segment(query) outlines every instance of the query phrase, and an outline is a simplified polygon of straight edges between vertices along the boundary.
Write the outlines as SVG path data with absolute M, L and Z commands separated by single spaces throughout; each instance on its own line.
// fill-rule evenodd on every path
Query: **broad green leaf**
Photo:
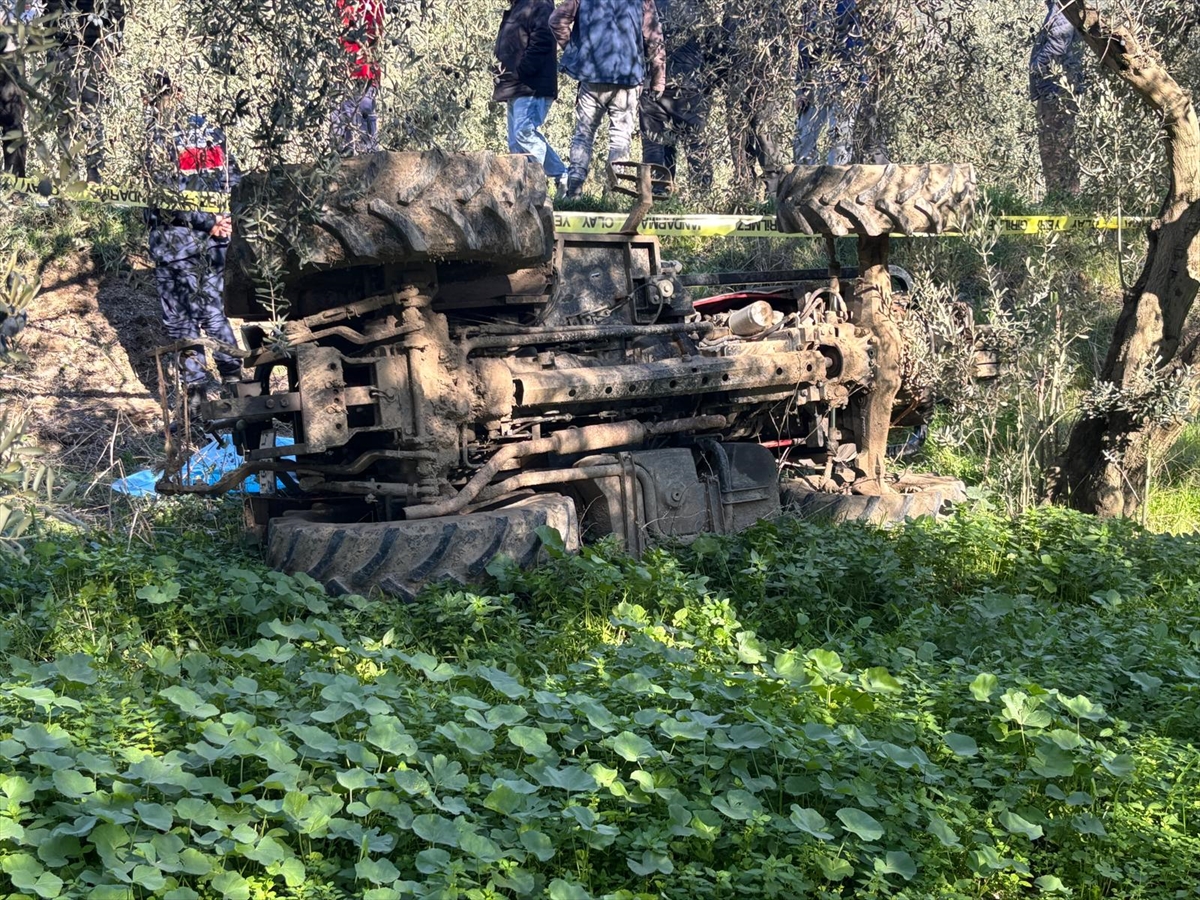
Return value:
M 1046 778 L 1056 778 L 1069 777 L 1074 773 L 1075 765 L 1074 757 L 1068 752 L 1051 743 L 1044 743 L 1036 749 L 1030 768 L 1036 773 Z
M 538 758 L 544 758 L 554 754 L 548 743 L 546 733 L 540 727 L 532 726 L 517 725 L 508 728 L 508 738 L 510 742 L 528 754 Z
M 184 715 L 195 718 L 211 718 L 216 716 L 220 713 L 217 707 L 205 701 L 195 691 L 181 685 L 175 685 L 159 691 L 159 695 L 163 697 L 175 705 Z
M 998 680 L 995 675 L 988 673 L 981 673 L 971 682 L 970 687 L 971 693 L 977 701 L 985 703 L 989 701 L 992 695 L 998 687 Z
M 95 780 L 75 770 L 69 769 L 61 769 L 53 772 L 52 779 L 55 789 L 66 798 L 77 799 L 96 792 L 96 784 Z
M 336 774 L 336 778 L 339 784 L 348 790 L 361 790 L 375 786 L 378 782 L 374 775 L 361 768 L 355 768 L 345 771 L 341 771 Z
M 763 809 L 761 802 L 752 794 L 744 790 L 734 789 L 712 800 L 713 807 L 727 817 L 736 821 L 743 821 L 751 819 L 762 813 Z
M 358 862 L 355 866 L 356 877 L 360 880 L 366 880 L 374 884 L 385 884 L 395 881 L 401 874 L 392 862 L 385 858 L 374 859 L 366 858 Z
M 736 651 L 739 662 L 748 665 L 756 665 L 766 660 L 765 646 L 752 631 L 741 631 L 736 636 L 737 645 Z
M 157 891 L 166 885 L 166 878 L 158 868 L 147 865 L 141 864 L 134 867 L 131 874 L 132 882 L 149 891 Z
M 483 801 L 484 807 L 505 815 L 511 815 L 525 806 L 526 802 L 523 795 L 512 789 L 509 785 L 501 783 L 492 789 Z
M 949 824 L 941 817 L 936 814 L 931 814 L 930 821 L 927 831 L 939 839 L 943 846 L 951 848 L 960 848 L 961 844 L 957 834 Z
M 1103 706 L 1092 702 L 1089 698 L 1083 695 L 1078 695 L 1068 699 L 1059 698 L 1062 704 L 1075 718 L 1099 721 L 1105 718 L 1106 714 Z
M 8 818 L 0 817 L 0 842 L 8 841 L 18 845 L 24 841 L 25 833 L 25 829 L 20 823 Z
M 413 830 L 418 836 L 429 843 L 438 844 L 456 848 L 459 844 L 458 830 L 453 822 L 441 816 L 434 814 L 423 814 L 415 817 L 412 824 Z
M 1119 777 L 1125 777 L 1133 773 L 1134 767 L 1134 762 L 1133 757 L 1129 754 L 1117 754 L 1113 755 L 1105 754 L 1101 760 L 1102 766 L 1113 775 Z
M 1003 708 L 1000 714 L 1002 718 L 1006 719 L 1023 728 L 1036 729 L 1045 728 L 1051 724 L 1052 718 L 1049 712 L 1042 707 L 1042 699 L 1038 697 L 1033 697 L 1021 691 L 1010 691 L 1000 695 Z
M 1144 694 L 1152 695 L 1156 693 L 1161 687 L 1163 683 L 1162 679 L 1147 673 L 1134 672 L 1130 672 L 1129 676 L 1132 681 L 1140 687 Z
M 423 874 L 430 875 L 445 871 L 450 866 L 451 858 L 448 852 L 439 848 L 428 848 L 418 853 L 415 858 L 415 865 L 418 871 Z
M 304 864 L 298 859 L 294 857 L 283 861 L 279 867 L 279 874 L 283 877 L 285 882 L 288 887 L 297 887 L 301 886 L 305 883 L 307 875 Z
M 375 717 L 365 736 L 367 741 L 386 753 L 410 759 L 415 758 L 418 748 L 415 739 L 404 730 L 402 723 L 393 717 Z
M 812 664 L 812 668 L 823 678 L 827 680 L 842 671 L 843 665 L 841 658 L 836 652 L 822 649 L 813 649 L 806 654 L 806 659 Z
M 658 728 L 665 736 L 674 741 L 687 740 L 704 740 L 708 734 L 708 730 L 703 724 L 693 721 L 684 722 L 673 719 L 666 719 L 658 723 Z
M 911 880 L 917 873 L 917 864 L 906 851 L 887 851 L 883 860 L 876 858 L 874 862 L 875 871 L 884 874 L 898 874 L 906 880 Z
M 865 841 L 871 842 L 877 840 L 883 836 L 884 828 L 874 817 L 859 809 L 852 807 L 847 807 L 837 811 L 836 815 L 846 829 L 852 832 Z
M 210 884 L 213 889 L 221 893 L 224 900 L 249 900 L 250 894 L 250 883 L 240 874 L 229 871 L 222 871 L 211 879 Z
M 626 862 L 631 871 L 640 876 L 647 877 L 656 874 L 671 875 L 674 871 L 674 866 L 668 855 L 647 850 L 642 853 L 641 858 L 627 857 Z
M 560 768 L 544 767 L 535 775 L 540 784 L 570 792 L 578 792 L 593 791 L 597 789 L 598 785 L 595 779 L 583 769 L 577 766 L 568 766 Z
M 502 858 L 503 854 L 499 846 L 487 836 L 470 831 L 463 831 L 459 836 L 459 847 L 465 853 L 485 863 L 494 862 Z
M 56 724 L 44 725 L 38 723 L 22 728 L 14 728 L 12 734 L 13 738 L 22 742 L 26 748 L 32 751 L 41 750 L 58 750 L 71 745 L 71 739 L 67 732 L 60 726 Z
M 897 694 L 903 692 L 903 685 L 883 667 L 872 667 L 864 671 L 860 677 L 860 681 L 866 691 L 870 693 Z
M 1031 840 L 1037 840 L 1041 838 L 1044 832 L 1040 825 L 1030 822 L 1014 812 L 1007 810 L 999 814 L 1000 824 L 1011 834 L 1018 834 L 1023 835 Z
M 979 750 L 977 743 L 972 737 L 952 732 L 949 732 L 943 735 L 943 740 L 955 755 L 962 757 L 972 757 L 978 754 Z
M 291 850 L 271 836 L 267 835 L 257 840 L 253 847 L 249 847 L 241 852 L 242 856 L 266 867 L 282 862 L 292 856 Z
M 740 724 L 727 729 L 714 732 L 713 743 L 717 748 L 726 750 L 757 749 L 768 746 L 771 742 L 770 736 L 761 726 Z
M 631 672 L 615 680 L 611 685 L 614 689 L 637 695 L 649 695 L 665 693 L 663 688 L 653 683 L 646 675 L 639 672 Z
M 1092 814 L 1086 813 L 1081 813 L 1071 818 L 1072 827 L 1079 833 L 1092 835 L 1100 837 L 1107 837 L 1107 832 L 1101 820 Z
M 575 882 L 570 882 L 556 877 L 550 883 L 548 893 L 550 900 L 591 900 L 591 895 L 585 890 L 583 886 Z
M 1045 875 L 1037 878 L 1034 883 L 1042 893 L 1070 893 L 1069 889 L 1058 876 L 1050 875 Z
M 484 756 L 490 753 L 495 747 L 495 739 L 484 729 L 462 726 L 457 723 L 447 723 L 438 726 L 435 730 L 453 743 L 456 748 L 472 756 Z
M 133 806 L 142 822 L 151 827 L 166 832 L 173 826 L 173 816 L 171 810 L 161 804 L 139 801 Z
M 817 861 L 826 879 L 830 881 L 841 881 L 853 875 L 855 871 L 849 862 L 839 857 L 833 858 L 818 855 Z
M 828 824 L 827 820 L 814 809 L 808 808 L 802 808 L 793 803 L 789 820 L 800 830 L 823 841 L 833 840 L 834 835 L 827 830 Z
M 546 862 L 555 856 L 556 850 L 550 838 L 542 832 L 537 830 L 528 830 L 520 832 L 520 840 L 523 847 L 537 857 L 539 861 Z
M 83 653 L 76 653 L 56 660 L 54 666 L 59 675 L 65 680 L 72 683 L 86 685 L 94 684 L 97 680 L 98 676 L 92 665 L 91 657 Z
M 624 731 L 616 736 L 606 739 L 602 743 L 610 748 L 620 757 L 631 762 L 637 762 L 655 755 L 655 749 L 650 742 L 629 731 Z
M 339 746 L 338 740 L 328 733 L 314 725 L 288 725 L 289 730 L 301 740 L 305 746 L 324 754 L 337 753 Z

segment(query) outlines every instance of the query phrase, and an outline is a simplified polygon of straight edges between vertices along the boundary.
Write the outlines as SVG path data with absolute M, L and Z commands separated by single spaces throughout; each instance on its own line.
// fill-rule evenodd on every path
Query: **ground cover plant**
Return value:
M 173 505 L 151 541 L 65 535 L 33 545 L 27 562 L 0 558 L 0 757 L 0 893 L 13 896 L 224 898 L 897 896 L 902 897 L 1195 897 L 1200 878 L 1200 770 L 1194 740 L 1200 726 L 1200 569 L 1194 541 L 1045 509 L 1009 521 L 982 513 L 890 531 L 783 521 L 633 560 L 604 545 L 524 573 L 498 561 L 486 590 L 432 590 L 416 604 L 326 596 L 314 582 L 270 572 L 226 544 L 230 523 L 207 506 Z

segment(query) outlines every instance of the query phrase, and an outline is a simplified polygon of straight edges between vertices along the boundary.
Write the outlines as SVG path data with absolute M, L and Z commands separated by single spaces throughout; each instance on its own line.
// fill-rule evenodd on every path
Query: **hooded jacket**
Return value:
M 557 44 L 549 23 L 553 7 L 550 0 L 514 0 L 512 6 L 503 13 L 494 52 L 497 62 L 493 101 L 504 102 L 523 97 L 555 98 L 557 94 Z
M 654 0 L 564 0 L 553 12 L 550 23 L 560 47 L 565 47 L 561 64 L 562 70 L 581 83 L 595 83 L 637 87 L 645 82 L 652 92 L 664 91 L 666 83 L 666 63 L 662 29 Z

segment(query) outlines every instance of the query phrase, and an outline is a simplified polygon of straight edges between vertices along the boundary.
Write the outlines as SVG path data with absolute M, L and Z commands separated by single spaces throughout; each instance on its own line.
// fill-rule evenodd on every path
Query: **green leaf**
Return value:
M 970 691 L 976 700 L 984 703 L 989 702 L 991 696 L 998 687 L 998 680 L 995 675 L 988 673 L 981 673 L 970 683 Z
M 540 784 L 570 792 L 578 792 L 593 791 L 597 789 L 598 785 L 595 779 L 583 769 L 577 766 L 567 766 L 560 768 L 546 767 L 537 772 L 536 777 Z
M 211 718 L 216 716 L 220 713 L 217 707 L 203 700 L 195 691 L 181 685 L 175 685 L 159 691 L 159 695 L 165 698 L 179 708 L 184 715 L 195 718 Z
M 1107 832 L 1101 820 L 1092 814 L 1086 813 L 1081 813 L 1071 818 L 1072 827 L 1079 833 L 1092 835 L 1100 837 L 1107 837 Z
M 1111 755 L 1105 754 L 1101 760 L 1101 765 L 1108 771 L 1115 776 L 1120 777 L 1125 777 L 1131 774 L 1134 770 L 1134 762 L 1133 757 L 1129 754 L 1119 754 Z
M 674 871 L 674 866 L 668 855 L 649 850 L 645 850 L 639 860 L 632 857 L 627 857 L 626 862 L 631 871 L 640 876 L 647 877 L 656 874 L 671 875 Z
M 885 834 L 883 826 L 873 817 L 860 809 L 849 807 L 838 810 L 836 815 L 846 829 L 852 832 L 865 841 L 876 841 Z
M 1044 832 L 1041 826 L 1030 822 L 1014 812 L 1006 810 L 999 815 L 1000 824 L 1011 834 L 1018 834 L 1023 835 L 1031 840 L 1037 840 L 1041 838 Z
M 556 878 L 551 881 L 548 891 L 550 900 L 591 900 L 591 895 L 579 884 L 575 882 L 569 882 L 560 878 Z
M 888 851 L 883 860 L 875 859 L 874 864 L 875 871 L 884 874 L 900 874 L 906 881 L 910 880 L 917 874 L 918 868 L 912 857 L 906 851 Z
M 77 799 L 96 792 L 96 784 L 95 780 L 75 770 L 69 769 L 59 769 L 53 773 L 52 780 L 56 790 L 65 797 L 72 799 Z
M 98 676 L 92 665 L 91 657 L 83 653 L 77 653 L 55 660 L 54 665 L 55 669 L 64 680 L 75 684 L 90 685 L 97 681 Z
M 1044 728 L 1051 724 L 1052 718 L 1049 712 L 1042 708 L 1042 699 L 1038 697 L 1033 697 L 1021 691 L 1010 691 L 1001 695 L 1001 701 L 1004 707 L 1000 714 L 1002 718 L 1006 719 L 1023 728 L 1036 729 Z
M 602 743 L 611 749 L 620 757 L 630 762 L 637 762 L 655 755 L 655 749 L 650 742 L 629 731 L 624 731 L 613 737 L 605 739 Z
M 1059 877 L 1052 875 L 1044 875 L 1035 879 L 1034 883 L 1042 893 L 1071 893 Z
M 224 900 L 249 900 L 250 894 L 250 883 L 240 874 L 228 871 L 223 871 L 212 878 L 210 884 L 213 889 L 221 893 Z
M 977 742 L 969 736 L 950 732 L 943 735 L 943 740 L 955 755 L 962 757 L 972 757 L 978 754 L 979 750 Z
M 0 842 L 9 841 L 16 844 L 20 844 L 24 841 L 25 833 L 25 829 L 20 823 L 8 818 L 0 817 Z
M 712 802 L 713 807 L 727 817 L 736 821 L 743 821 L 751 819 L 763 812 L 762 804 L 754 795 L 744 790 L 735 789 L 729 791 L 725 794 L 714 798 Z
M 863 672 L 860 680 L 865 690 L 870 693 L 896 694 L 903 692 L 903 685 L 883 667 L 872 667 Z
M 755 636 L 754 632 L 742 631 L 736 635 L 737 646 L 736 651 L 739 662 L 749 665 L 756 665 L 766 660 L 765 645 Z
M 410 759 L 416 756 L 418 747 L 414 738 L 405 731 L 401 722 L 393 717 L 389 716 L 372 718 L 372 724 L 366 733 L 365 740 L 385 753 Z
M 429 848 L 418 853 L 415 858 L 415 866 L 421 874 L 431 875 L 446 871 L 451 863 L 451 858 L 448 852 L 439 848 Z
M 166 885 L 166 878 L 158 868 L 142 864 L 134 866 L 131 875 L 132 882 L 150 891 L 157 891 Z
M 503 853 L 498 845 L 488 837 L 471 831 L 463 831 L 459 836 L 459 847 L 465 853 L 483 862 L 488 863 L 497 861 L 503 857 Z
M 242 851 L 241 855 L 265 867 L 271 866 L 291 857 L 291 852 L 285 845 L 268 835 L 261 838 L 251 847 Z
M 510 742 L 528 754 L 538 758 L 543 758 L 554 755 L 547 741 L 547 735 L 541 728 L 534 726 L 517 725 L 509 728 L 508 733 L 508 738 Z
M 434 814 L 425 814 L 414 817 L 412 825 L 413 831 L 421 838 L 429 843 L 438 844 L 456 848 L 459 846 L 458 830 L 453 822 L 441 816 Z
M 961 844 L 957 834 L 949 824 L 941 817 L 933 813 L 930 817 L 930 821 L 927 831 L 931 834 L 938 838 L 942 845 L 949 848 L 961 848 Z
M 806 654 L 806 658 L 819 675 L 826 680 L 842 671 L 843 665 L 841 658 L 836 652 L 822 649 L 813 649 Z
M 520 833 L 520 840 L 523 847 L 537 857 L 540 862 L 547 862 L 555 855 L 556 850 L 550 838 L 542 832 L 537 830 L 528 830 Z
M 339 748 L 338 740 L 323 730 L 315 726 L 293 724 L 288 726 L 289 730 L 301 740 L 306 747 L 324 754 L 336 753 Z
M 658 728 L 665 736 L 674 741 L 687 740 L 704 740 L 708 734 L 708 729 L 701 723 L 694 721 L 685 722 L 674 719 L 666 719 L 658 723 Z
M 833 840 L 834 835 L 827 830 L 828 824 L 827 820 L 814 809 L 808 808 L 802 808 L 793 803 L 789 820 L 800 830 L 823 841 Z
M 173 824 L 173 816 L 171 810 L 160 804 L 140 801 L 133 805 L 142 822 L 151 827 L 165 832 L 170 830 Z
M 361 790 L 376 786 L 377 780 L 374 775 L 361 768 L 356 768 L 345 771 L 341 771 L 336 774 L 336 778 L 339 784 L 348 790 Z
M 181 585 L 173 580 L 167 580 L 164 584 L 160 585 L 153 584 L 144 586 L 135 593 L 135 597 L 155 605 L 168 603 L 177 600 L 181 591 Z
M 374 884 L 387 884 L 395 881 L 400 875 L 399 870 L 386 858 L 373 859 L 367 858 L 358 862 L 355 866 L 356 879 L 369 881 Z
M 1061 699 L 1062 704 L 1075 718 L 1099 721 L 1105 718 L 1106 714 L 1103 706 L 1094 703 L 1084 695 L 1078 695 L 1069 699 Z M 1055 876 L 1046 876 L 1052 878 Z
M 71 746 L 71 739 L 67 732 L 61 727 L 55 724 L 45 725 L 38 723 L 22 728 L 13 728 L 13 737 L 21 742 L 30 750 L 56 750 Z
M 833 858 L 818 856 L 817 861 L 826 879 L 830 881 L 840 881 L 854 874 L 854 870 L 848 861 L 841 858 Z
M 306 880 L 306 871 L 302 862 L 298 859 L 293 857 L 283 861 L 279 867 L 279 874 L 284 878 L 285 882 L 288 887 L 298 887 L 303 885 Z
M 1129 676 L 1132 681 L 1138 685 L 1145 694 L 1152 695 L 1156 693 L 1163 684 L 1162 679 L 1147 673 L 1130 672 Z

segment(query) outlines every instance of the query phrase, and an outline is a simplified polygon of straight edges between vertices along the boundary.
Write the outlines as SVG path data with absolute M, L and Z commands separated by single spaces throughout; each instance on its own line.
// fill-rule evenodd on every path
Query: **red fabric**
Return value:
M 219 146 L 208 146 L 204 147 L 188 147 L 181 150 L 179 158 L 179 166 L 181 173 L 190 174 L 198 172 L 223 169 L 225 165 L 225 158 L 223 148 Z
M 372 51 L 382 33 L 384 17 L 383 0 L 335 0 L 343 29 L 341 44 L 351 59 L 350 73 L 352 78 L 377 82 L 380 76 L 380 68 Z M 365 40 L 361 42 L 355 39 L 361 35 Z M 354 37 L 348 37 L 352 32 Z

